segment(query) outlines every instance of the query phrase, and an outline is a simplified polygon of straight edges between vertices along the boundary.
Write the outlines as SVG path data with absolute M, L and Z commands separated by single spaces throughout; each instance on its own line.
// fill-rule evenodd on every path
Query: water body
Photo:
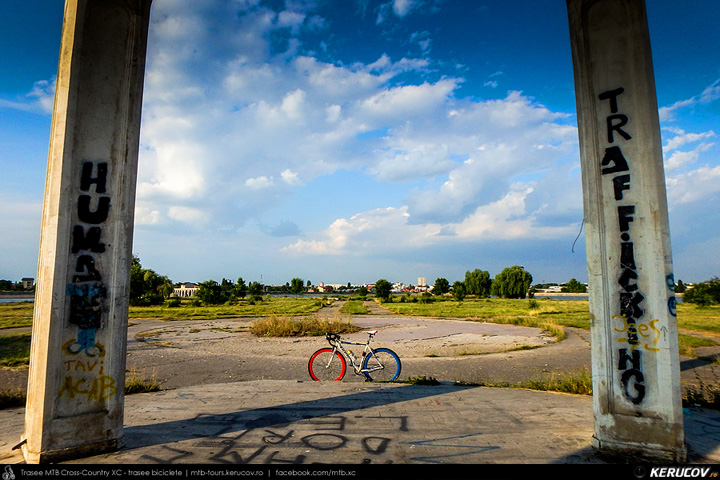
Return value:
M 582 295 L 563 295 L 541 294 L 537 294 L 533 297 L 537 299 L 544 298 L 555 300 L 588 300 L 588 294 Z M 682 296 L 676 296 L 676 303 L 682 303 Z
M 27 298 L 0 298 L 0 303 L 5 303 L 24 302 L 28 301 L 32 302 L 34 301 L 34 297 L 29 297 Z

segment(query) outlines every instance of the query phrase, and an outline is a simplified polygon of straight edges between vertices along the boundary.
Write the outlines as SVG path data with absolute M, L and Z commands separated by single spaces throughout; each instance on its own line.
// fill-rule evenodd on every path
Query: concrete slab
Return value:
M 235 464 L 258 465 L 314 465 L 331 463 L 335 465 L 459 465 L 481 464 L 520 465 L 561 464 L 572 465 L 632 464 L 634 460 L 602 458 L 592 449 L 593 419 L 591 397 L 515 389 L 455 386 L 449 383 L 433 386 L 344 382 L 276 381 L 259 380 L 188 387 L 167 391 L 127 396 L 125 412 L 125 448 L 116 452 L 67 461 L 63 465 L 210 465 Z M 696 408 L 684 410 L 690 464 L 720 463 L 720 413 Z M 19 450 L 10 449 L 19 442 L 23 429 L 24 409 L 0 410 L 0 462 L 11 465 L 25 463 Z

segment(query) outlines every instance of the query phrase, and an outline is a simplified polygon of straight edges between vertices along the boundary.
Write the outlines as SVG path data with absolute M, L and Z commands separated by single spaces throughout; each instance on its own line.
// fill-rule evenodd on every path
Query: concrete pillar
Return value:
M 117 448 L 122 444 L 128 294 L 141 107 L 147 38 L 151 0 L 66 0 L 50 145 L 42 225 L 24 437 L 22 448 L 27 463 L 44 462 L 96 453 Z
M 682 415 L 674 287 L 666 195 L 657 104 L 645 5 L 644 0 L 567 0 L 575 76 L 584 201 L 592 331 L 592 364 L 595 425 L 594 445 L 601 450 L 683 462 L 686 456 Z

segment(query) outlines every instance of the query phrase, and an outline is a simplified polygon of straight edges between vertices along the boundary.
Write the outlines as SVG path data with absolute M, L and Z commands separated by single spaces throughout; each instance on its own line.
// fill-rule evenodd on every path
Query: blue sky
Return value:
M 576 242 L 583 216 L 573 77 L 565 2 L 561 0 L 508 1 L 504 0 L 272 0 L 154 0 L 145 87 L 134 246 L 144 265 L 178 282 L 240 277 L 277 285 L 297 276 L 315 283 L 371 283 L 379 278 L 414 284 L 419 277 L 462 280 L 465 271 L 480 268 L 494 275 L 510 265 L 524 265 L 537 283 L 587 279 L 584 234 Z M 720 275 L 720 54 L 720 5 L 714 0 L 647 0 L 662 131 L 676 278 L 692 283 Z M 0 278 L 35 276 L 53 94 L 64 2 L 29 1 L 0 4 L 0 226 Z

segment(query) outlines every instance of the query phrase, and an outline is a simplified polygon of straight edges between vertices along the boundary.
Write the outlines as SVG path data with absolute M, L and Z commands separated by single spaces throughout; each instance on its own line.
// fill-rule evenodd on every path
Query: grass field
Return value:
M 30 301 L 18 302 L 4 303 L 0 304 L 0 329 L 14 328 L 15 327 L 31 326 L 32 324 L 33 309 L 34 303 Z
M 129 319 L 151 318 L 170 321 L 177 320 L 199 320 L 224 318 L 259 317 L 275 315 L 285 315 L 290 316 L 312 314 L 327 304 L 327 300 L 317 298 L 289 297 L 275 297 L 253 302 L 249 300 L 239 302 L 233 305 L 199 306 L 194 306 L 188 301 L 183 301 L 179 307 L 159 306 L 129 308 Z M 10 328 L 28 326 L 32 325 L 33 310 L 34 302 L 26 302 L 0 303 L 0 330 Z
M 577 300 L 531 299 L 516 300 L 500 299 L 469 299 L 459 302 L 449 299 L 434 299 L 428 302 L 399 301 L 396 297 L 394 301 L 382 305 L 398 315 L 449 318 L 540 327 L 562 340 L 565 327 L 590 329 L 589 301 Z M 313 314 L 332 301 L 317 298 L 297 297 L 265 297 L 262 301 L 244 301 L 235 305 L 195 306 L 185 300 L 179 307 L 130 307 L 129 319 L 151 318 L 169 321 L 248 317 L 260 317 L 253 330 L 257 335 L 278 336 L 317 335 L 330 329 L 329 324 L 314 318 Z M 717 346 L 720 335 L 720 306 L 701 307 L 682 303 L 677 305 L 680 354 L 695 359 L 697 348 Z M 0 304 L 0 366 L 7 368 L 28 363 L 30 332 L 3 334 L 3 329 L 32 326 L 33 302 Z M 575 378 L 557 379 L 547 385 L 523 385 L 528 388 L 568 391 L 579 393 L 587 390 L 589 383 L 586 373 L 581 373 Z M 703 390 L 686 393 L 695 403 L 704 398 L 715 398 L 715 403 L 720 403 L 720 388 L 701 384 Z M 340 312 L 344 314 L 367 314 L 369 310 L 358 300 L 349 300 Z M 331 325 L 333 330 L 353 328 L 347 321 Z M 15 395 L 7 392 L 0 392 L 4 395 Z M 308 317 L 301 322 L 298 317 Z M 706 406 L 718 407 L 712 403 Z
M 467 299 L 462 302 L 451 300 L 436 300 L 428 303 L 396 301 L 382 304 L 395 313 L 402 315 L 465 319 L 471 321 L 482 321 L 544 327 L 552 326 L 590 329 L 588 300 L 524 299 Z M 177 320 L 196 320 L 247 317 L 287 317 L 311 315 L 330 301 L 324 299 L 301 297 L 268 297 L 258 302 L 244 301 L 234 305 L 204 306 L 194 306 L 187 302 L 178 307 L 157 306 L 153 307 L 129 307 L 129 319 L 151 318 L 170 321 Z M 696 347 L 719 345 L 712 337 L 720 335 L 720 306 L 701 307 L 682 303 L 677 306 L 680 334 L 680 348 L 683 355 L 694 356 L 693 352 Z M 32 325 L 33 302 L 28 302 L 0 304 L 0 332 L 5 329 Z M 367 310 L 360 301 L 350 299 L 340 312 L 347 314 L 366 314 Z
M 0 366 L 12 367 L 27 364 L 29 360 L 30 350 L 30 342 L 31 336 L 30 332 L 12 334 L 0 336 Z
M 425 303 L 392 302 L 382 304 L 396 314 L 448 318 L 460 318 L 472 321 L 483 321 L 495 323 L 508 323 L 533 326 L 554 325 L 560 327 L 590 328 L 589 305 L 587 300 L 522 299 L 474 299 L 458 302 L 451 300 L 444 300 Z M 698 347 L 720 345 L 713 337 L 720 335 L 720 306 L 699 307 L 695 305 L 679 303 L 677 308 L 680 348 L 682 355 L 695 357 L 694 349 Z
M 276 315 L 287 316 L 308 315 L 315 312 L 327 304 L 327 300 L 320 298 L 288 297 L 266 297 L 262 300 L 258 301 L 245 300 L 231 305 L 203 306 L 193 306 L 190 302 L 185 302 L 179 307 L 156 306 L 150 307 L 129 307 L 129 319 L 142 318 L 150 318 L 168 320 L 195 320 L 248 317 L 263 317 Z

